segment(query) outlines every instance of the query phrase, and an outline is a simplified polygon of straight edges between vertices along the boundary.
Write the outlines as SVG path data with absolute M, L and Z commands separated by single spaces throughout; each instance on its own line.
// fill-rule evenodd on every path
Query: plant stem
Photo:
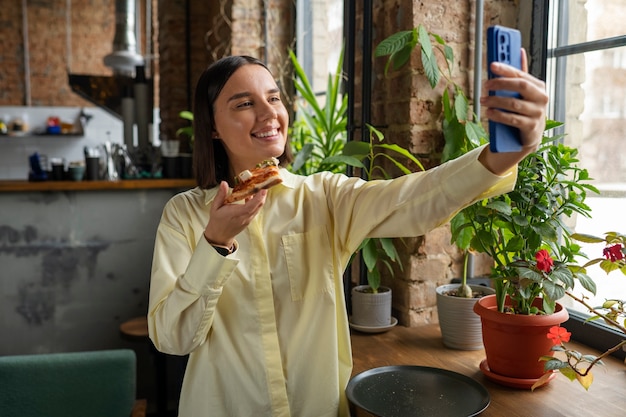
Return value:
M 566 290 L 567 295 L 584 306 L 591 312 L 598 316 L 603 318 L 607 322 L 618 329 L 626 335 L 626 327 L 622 325 L 618 322 L 597 311 L 596 309 L 591 306 L 581 298 L 578 297 Z
M 584 377 L 590 372 L 591 368 L 599 362 L 604 358 L 620 349 L 621 347 L 626 345 L 626 340 L 623 340 L 615 346 L 602 353 L 601 355 L 597 357 L 592 361 L 589 364 L 584 371 L 580 371 L 575 364 L 571 364 L 571 355 L 568 359 L 568 363 L 571 369 L 579 375 Z

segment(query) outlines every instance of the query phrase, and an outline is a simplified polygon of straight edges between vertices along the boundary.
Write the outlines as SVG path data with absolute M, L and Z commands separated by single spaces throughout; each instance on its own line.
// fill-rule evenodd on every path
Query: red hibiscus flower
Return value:
M 571 335 L 570 331 L 569 333 L 566 328 L 558 326 L 554 326 L 550 328 L 548 335 L 547 333 L 547 338 L 551 339 L 554 345 L 559 345 L 563 343 L 569 342 Z
M 610 260 L 612 262 L 618 261 L 623 259 L 624 255 L 622 251 L 622 244 L 618 243 L 604 248 L 603 253 L 606 259 Z
M 553 265 L 553 260 L 550 256 L 549 252 L 543 248 L 536 253 L 535 257 L 537 264 L 537 268 L 541 271 L 548 273 L 551 269 Z

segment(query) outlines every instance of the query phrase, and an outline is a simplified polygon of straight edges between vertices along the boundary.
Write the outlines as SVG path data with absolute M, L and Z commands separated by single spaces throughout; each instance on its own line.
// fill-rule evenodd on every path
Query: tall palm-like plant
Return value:
M 341 71 L 343 64 L 343 52 L 340 57 L 335 74 L 328 77 L 325 104 L 320 104 L 306 75 L 293 52 L 289 52 L 295 72 L 295 85 L 299 95 L 297 117 L 292 127 L 291 136 L 295 158 L 290 170 L 301 175 L 310 175 L 320 171 L 345 172 L 348 166 L 362 170 L 364 179 L 369 180 L 376 178 L 387 179 L 392 177 L 381 164 L 381 160 L 388 160 L 404 174 L 410 173 L 411 169 L 398 158 L 411 161 L 419 169 L 423 169 L 422 164 L 407 150 L 397 145 L 384 143 L 384 135 L 370 124 L 366 126 L 370 133 L 370 142 L 346 141 L 347 115 L 347 96 L 341 94 Z M 373 292 L 377 292 L 380 285 L 380 266 L 384 265 L 393 276 L 393 265 L 400 259 L 392 238 L 364 239 L 358 251 L 361 255 L 367 269 L 367 281 Z
M 344 172 L 347 161 L 342 159 L 341 153 L 347 139 L 347 95 L 341 95 L 341 71 L 343 64 L 343 51 L 341 54 L 334 74 L 329 74 L 324 104 L 321 104 L 295 54 L 290 50 L 290 58 L 295 71 L 294 84 L 299 95 L 296 99 L 297 112 L 295 121 L 292 125 L 290 135 L 295 156 L 291 168 L 292 172 L 302 175 L 310 175 L 317 172 L 327 171 L 339 173 Z

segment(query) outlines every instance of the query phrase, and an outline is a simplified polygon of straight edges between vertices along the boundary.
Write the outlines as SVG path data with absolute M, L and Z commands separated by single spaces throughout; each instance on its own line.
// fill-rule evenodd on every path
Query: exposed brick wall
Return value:
M 427 168 L 439 164 L 444 143 L 439 115 L 442 107 L 440 99 L 444 86 L 443 82 L 433 90 L 424 76 L 419 51 L 411 55 L 410 65 L 384 76 L 385 57 L 374 60 L 372 107 L 372 123 L 382 128 L 387 141 L 406 147 L 419 156 Z M 463 256 L 456 247 L 450 244 L 450 232 L 447 224 L 419 238 L 404 239 L 404 243 L 397 246 L 403 260 L 404 271 L 397 271 L 393 279 L 386 278 L 384 282 L 394 290 L 394 314 L 402 324 L 410 326 L 437 321 L 435 288 L 461 275 Z M 386 37 L 400 30 L 409 30 L 421 24 L 428 30 L 441 36 L 455 52 L 453 79 L 466 90 L 471 100 L 471 91 L 473 58 L 470 54 L 473 40 L 473 2 L 454 0 L 444 2 L 397 0 L 374 2 L 374 47 Z M 485 1 L 484 27 L 497 23 L 514 26 L 518 1 Z M 475 275 L 489 274 L 489 260 L 480 256 L 475 262 Z M 360 115 L 360 93 L 357 99 Z M 357 66 L 360 72 L 360 61 Z
M 0 105 L 18 105 L 24 103 L 24 81 L 23 77 L 24 67 L 23 60 L 24 48 L 22 32 L 21 7 L 20 2 L 12 1 L 7 4 L 3 4 L 0 8 Z
M 159 58 L 160 80 L 160 113 L 161 119 L 160 130 L 161 138 L 171 140 L 176 138 L 176 130 L 186 125 L 185 121 L 178 116 L 180 111 L 191 109 L 192 81 L 187 79 L 191 57 L 197 58 L 205 55 L 202 50 L 202 39 L 198 40 L 196 36 L 189 38 L 193 40 L 189 52 L 187 48 L 186 21 L 188 12 L 185 7 L 186 0 L 159 0 Z M 182 151 L 188 151 L 187 146 L 182 146 Z M 200 74 L 193 74 L 195 81 Z M 187 138 L 180 138 L 187 144 Z M 189 22 L 190 27 L 196 26 Z
M 196 82 L 204 69 L 211 63 L 227 54 L 247 54 L 266 61 L 273 72 L 281 81 L 282 85 L 289 85 L 289 74 L 286 67 L 287 60 L 287 48 L 293 41 L 293 30 L 292 20 L 292 2 L 288 0 L 273 0 L 268 3 L 268 11 L 263 9 L 264 2 L 260 0 L 222 0 L 207 2 L 190 2 L 191 6 L 189 24 L 189 58 L 186 53 L 185 26 L 186 13 L 184 0 L 159 0 L 160 37 L 159 41 L 160 47 L 161 102 L 160 106 L 161 116 L 160 131 L 166 138 L 174 139 L 176 130 L 187 123 L 177 115 L 182 110 L 191 109 Z M 267 42 L 270 53 L 265 57 L 265 25 L 267 21 Z M 189 82 L 187 82 L 188 61 L 189 59 Z
M 66 0 L 49 0 L 47 1 L 29 1 L 27 7 L 28 47 L 30 74 L 30 95 L 25 91 L 27 74 L 24 59 L 25 51 L 23 33 L 24 29 L 21 2 L 17 1 L 5 2 L 0 9 L 0 105 L 73 106 L 90 106 L 87 102 L 72 92 L 68 84 L 67 72 L 100 75 L 111 75 L 111 71 L 103 63 L 103 57 L 111 51 L 115 27 L 114 0 L 73 1 L 69 11 L 71 26 L 66 25 L 67 5 Z M 67 39 L 70 28 L 71 39 L 69 49 Z

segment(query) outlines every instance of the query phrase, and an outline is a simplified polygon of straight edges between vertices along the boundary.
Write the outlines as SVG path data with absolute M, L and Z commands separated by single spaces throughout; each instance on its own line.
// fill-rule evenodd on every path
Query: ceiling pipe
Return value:
M 113 52 L 104 58 L 104 64 L 113 69 L 114 73 L 121 75 L 134 76 L 136 66 L 144 66 L 144 60 L 143 56 L 137 53 L 137 45 L 135 28 L 136 16 L 136 4 L 135 0 L 116 0 L 115 6 L 116 16 L 116 27 L 113 45 Z

